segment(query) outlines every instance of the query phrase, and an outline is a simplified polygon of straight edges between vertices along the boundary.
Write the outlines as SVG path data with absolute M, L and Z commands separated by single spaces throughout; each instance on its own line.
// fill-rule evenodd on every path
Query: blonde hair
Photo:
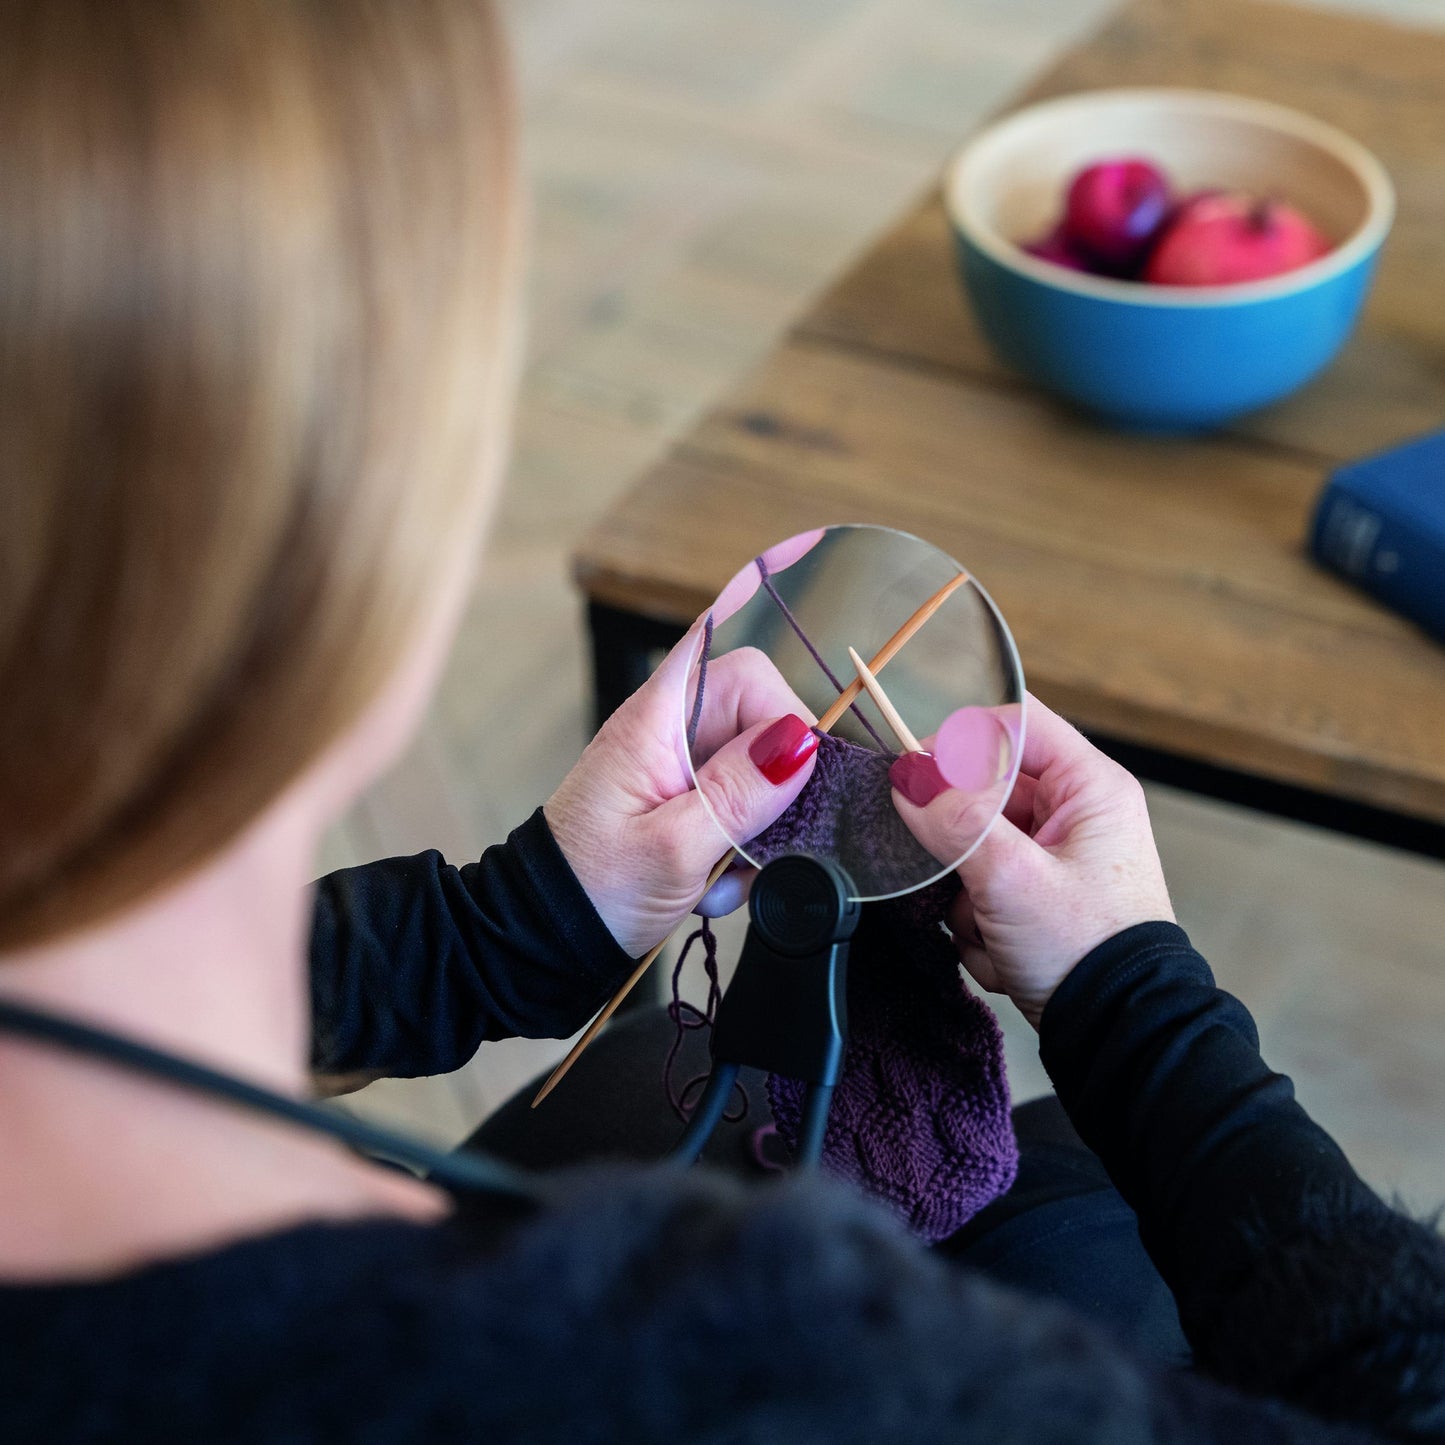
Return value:
M 465 544 L 484 499 L 484 445 L 504 424 L 504 352 L 515 257 L 511 92 L 501 37 L 487 0 L 48 0 L 0 6 L 0 952 L 95 920 L 141 898 L 230 842 L 376 695 L 431 606 L 441 552 Z

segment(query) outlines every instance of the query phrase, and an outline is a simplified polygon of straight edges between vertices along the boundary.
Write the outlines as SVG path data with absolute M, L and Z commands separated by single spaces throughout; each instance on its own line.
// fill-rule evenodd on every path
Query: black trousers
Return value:
M 1006 1285 L 1065 1304 L 1102 1325 L 1135 1352 L 1172 1364 L 1188 1363 L 1189 1354 L 1172 1297 L 1140 1242 L 1135 1216 L 1113 1186 L 1098 1158 L 1080 1140 L 1056 1098 L 1051 1095 L 1019 1105 L 1013 1113 L 1021 1161 L 1015 1185 L 954 1235 L 934 1247 L 942 1256 Z M 663 1008 L 641 1011 L 615 1022 L 587 1051 L 551 1097 L 535 1111 L 529 1106 L 538 1084 L 530 1085 L 490 1117 L 464 1145 L 481 1150 L 540 1172 L 602 1159 L 655 1161 L 668 1151 L 682 1129 L 663 1092 L 662 1065 L 675 1031 Z M 771 1121 L 762 1073 L 744 1069 L 745 1115 L 718 1128 L 703 1161 L 762 1181 L 768 1176 L 755 1159 L 755 1132 Z M 684 1081 L 707 1072 L 709 1060 L 702 1036 L 692 1032 L 685 1042 L 674 1077 Z

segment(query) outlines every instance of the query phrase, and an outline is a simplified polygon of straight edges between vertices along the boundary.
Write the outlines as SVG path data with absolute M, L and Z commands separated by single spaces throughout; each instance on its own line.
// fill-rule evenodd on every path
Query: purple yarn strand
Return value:
M 686 732 L 687 745 L 690 754 L 694 747 L 704 701 L 706 674 L 713 638 L 713 616 L 710 610 L 705 619 L 703 641 L 698 663 L 698 680 L 697 689 Z
M 671 998 L 666 1010 L 675 1027 L 674 1038 L 664 1061 L 663 1081 L 669 1104 L 680 1121 L 687 1122 L 704 1076 L 698 1076 L 685 1082 L 680 1089 L 674 1087 L 673 1072 L 687 1032 L 712 1028 L 722 998 L 717 958 L 717 942 L 708 919 L 702 918 L 698 927 L 685 941 L 672 971 Z M 708 988 L 706 1007 L 701 1010 L 682 999 L 680 991 L 682 970 L 694 944 L 702 944 Z M 714 621 L 710 611 L 705 620 L 702 646 L 698 662 L 698 686 L 686 730 L 689 753 L 693 749 L 704 703 L 707 670 L 713 638 Z M 736 1122 L 747 1115 L 750 1099 L 741 1084 L 734 1084 L 741 1100 L 737 1107 L 724 1114 L 724 1122 Z
M 722 996 L 717 956 L 717 939 L 705 917 L 683 945 L 673 969 L 671 980 L 671 998 L 666 1010 L 675 1027 L 674 1038 L 664 1061 L 663 1080 L 669 1104 L 680 1122 L 686 1122 L 690 1117 L 700 1085 L 705 1081 L 706 1075 L 695 1076 L 676 1088 L 673 1074 L 687 1032 L 713 1028 Z M 681 975 L 693 945 L 701 942 L 704 965 L 708 986 L 706 1007 L 701 1010 L 681 997 Z M 739 1102 L 723 1115 L 724 1122 L 737 1122 L 746 1116 L 750 1105 L 749 1095 L 740 1083 L 734 1083 Z
M 688 1097 L 695 1080 L 686 1081 L 679 1090 L 674 1084 L 673 1073 L 686 1033 L 706 1026 L 707 1018 L 705 1013 L 683 999 L 680 992 L 681 975 L 687 959 L 695 942 L 702 941 L 705 955 L 711 944 L 710 930 L 705 923 L 691 934 L 685 942 L 674 965 L 671 978 L 671 998 L 667 1008 L 668 1015 L 675 1027 L 675 1036 L 664 1061 L 663 1080 L 669 1104 L 680 1121 L 686 1122 L 689 1116 Z
M 762 587 L 778 608 L 796 636 L 825 675 L 835 690 L 841 694 L 845 688 L 806 633 L 786 602 L 773 584 L 769 570 L 763 558 L 760 556 L 754 559 L 759 574 Z M 883 751 L 892 757 L 893 751 L 854 702 L 849 708 L 864 728 Z

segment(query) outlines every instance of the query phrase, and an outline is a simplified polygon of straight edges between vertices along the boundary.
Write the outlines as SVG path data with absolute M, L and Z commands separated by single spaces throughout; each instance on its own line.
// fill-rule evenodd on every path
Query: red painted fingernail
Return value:
M 911 803 L 917 806 L 925 806 L 949 787 L 933 757 L 926 753 L 905 753 L 890 766 L 889 775 L 892 785 Z
M 777 786 L 792 777 L 816 751 L 818 739 L 806 722 L 796 715 L 787 715 L 777 720 L 755 738 L 749 748 L 749 757 L 769 782 Z

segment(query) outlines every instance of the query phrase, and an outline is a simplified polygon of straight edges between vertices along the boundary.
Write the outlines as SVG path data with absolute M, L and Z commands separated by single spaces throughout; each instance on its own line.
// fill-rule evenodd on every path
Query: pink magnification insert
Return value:
M 968 705 L 950 714 L 939 727 L 931 749 L 939 770 L 950 787 L 969 792 L 986 790 L 1007 774 L 1017 749 L 1011 717 L 993 708 Z

